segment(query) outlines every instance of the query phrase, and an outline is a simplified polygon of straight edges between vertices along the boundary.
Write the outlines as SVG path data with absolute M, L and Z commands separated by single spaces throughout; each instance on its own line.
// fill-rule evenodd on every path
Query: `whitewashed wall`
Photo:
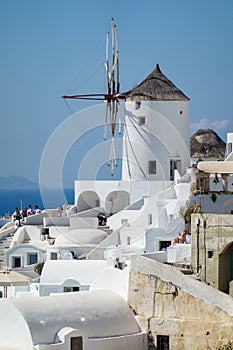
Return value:
M 126 127 L 124 133 L 122 180 L 132 179 L 133 180 L 145 180 L 145 177 L 139 167 L 138 162 L 149 180 L 170 180 L 170 158 L 181 158 L 182 162 L 180 172 L 182 176 L 190 163 L 189 152 L 189 127 L 188 102 L 178 101 L 166 102 L 168 101 L 142 101 L 140 109 L 135 110 L 135 102 L 126 101 L 125 106 L 125 119 Z M 148 160 L 156 160 L 157 166 L 157 170 L 155 175 L 148 175 Z M 138 118 L 141 116 L 145 117 L 145 125 L 138 126 Z M 130 167 L 130 175 L 128 169 L 128 164 Z M 134 159 L 136 154 L 137 161 Z

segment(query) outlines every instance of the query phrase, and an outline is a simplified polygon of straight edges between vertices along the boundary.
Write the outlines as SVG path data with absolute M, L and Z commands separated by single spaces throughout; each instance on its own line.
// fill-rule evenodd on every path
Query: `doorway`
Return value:
M 219 255 L 219 268 L 218 272 L 219 278 L 218 276 L 219 282 L 219 287 L 218 289 L 223 292 L 228 294 L 229 292 L 229 284 L 233 279 L 233 243 L 232 243 L 226 247 L 224 251 L 220 254 Z
M 177 160 L 173 159 L 170 159 L 170 180 L 173 181 L 175 176 L 174 177 L 175 171 L 176 170 L 178 170 L 181 175 L 181 160 L 175 159 Z
M 13 266 L 12 267 L 14 268 L 21 267 L 21 257 L 13 257 Z
M 157 335 L 157 350 L 169 350 L 169 336 L 165 335 Z
M 70 350 L 83 350 L 83 342 L 82 337 L 78 336 L 80 337 L 71 337 L 70 342 Z

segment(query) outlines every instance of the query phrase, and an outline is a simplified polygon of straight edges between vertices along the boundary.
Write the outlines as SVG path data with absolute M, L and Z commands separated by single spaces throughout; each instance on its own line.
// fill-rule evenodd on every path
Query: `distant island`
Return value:
M 17 176 L 13 176 L 7 177 L 0 176 L 0 190 L 19 189 L 19 190 L 30 189 L 38 189 L 39 187 L 39 185 L 24 177 Z

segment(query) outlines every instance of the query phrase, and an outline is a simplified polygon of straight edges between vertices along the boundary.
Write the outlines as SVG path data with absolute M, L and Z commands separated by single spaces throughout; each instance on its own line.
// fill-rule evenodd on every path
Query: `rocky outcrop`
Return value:
M 225 151 L 226 145 L 224 141 L 212 130 L 208 129 L 199 129 L 198 131 L 194 133 L 190 139 L 190 154 L 191 158 L 195 158 L 205 160 L 203 159 L 209 158 L 213 158 L 219 160 L 224 160 L 225 156 Z

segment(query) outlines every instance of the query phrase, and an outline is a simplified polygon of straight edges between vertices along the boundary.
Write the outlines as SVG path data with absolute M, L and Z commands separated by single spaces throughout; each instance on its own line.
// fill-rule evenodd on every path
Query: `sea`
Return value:
M 64 195 L 61 195 L 61 190 L 49 189 L 43 192 L 43 198 L 46 198 L 46 200 L 42 200 L 42 197 L 39 189 L 21 190 L 17 190 L 0 190 L 0 216 L 2 217 L 8 215 L 12 215 L 16 207 L 20 209 L 24 207 L 28 208 L 29 203 L 34 207 L 36 204 L 41 210 L 46 209 L 54 209 L 66 202 L 70 204 L 74 204 L 74 189 L 63 189 Z

